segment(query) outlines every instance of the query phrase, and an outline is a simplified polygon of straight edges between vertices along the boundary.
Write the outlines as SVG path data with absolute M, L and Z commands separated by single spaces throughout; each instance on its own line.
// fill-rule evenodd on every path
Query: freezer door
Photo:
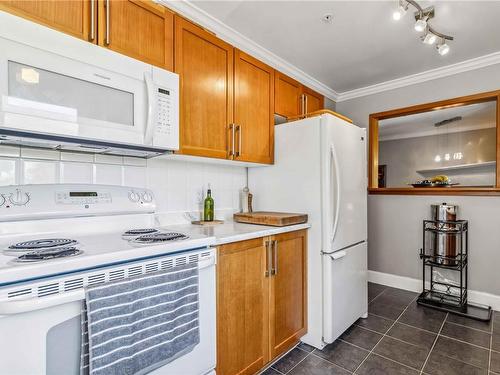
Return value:
M 324 299 L 323 304 L 323 341 L 326 343 L 332 343 L 349 327 L 359 318 L 367 312 L 367 303 L 368 298 L 367 291 L 367 243 L 363 242 L 349 248 L 329 254 L 323 254 Z
M 328 253 L 343 249 L 367 239 L 367 210 L 366 137 L 366 130 L 332 116 L 322 118 L 322 189 L 323 251 Z

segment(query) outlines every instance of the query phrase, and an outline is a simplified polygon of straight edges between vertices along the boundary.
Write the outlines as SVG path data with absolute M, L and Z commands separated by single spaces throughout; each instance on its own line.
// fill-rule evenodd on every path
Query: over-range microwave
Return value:
M 0 129 L 45 135 L 48 143 L 52 134 L 58 139 L 73 139 L 98 140 L 97 144 L 116 143 L 149 147 L 176 151 L 179 147 L 179 79 L 178 75 L 87 42 L 0 11 Z

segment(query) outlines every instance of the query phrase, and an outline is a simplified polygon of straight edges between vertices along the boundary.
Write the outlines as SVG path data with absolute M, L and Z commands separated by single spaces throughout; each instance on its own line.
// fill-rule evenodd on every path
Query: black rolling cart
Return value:
M 423 283 L 423 291 L 417 299 L 418 304 L 459 315 L 487 322 L 491 319 L 492 311 L 491 307 L 468 303 L 468 269 L 469 241 L 468 220 L 423 220 L 423 247 L 420 251 L 420 257 L 422 261 Z

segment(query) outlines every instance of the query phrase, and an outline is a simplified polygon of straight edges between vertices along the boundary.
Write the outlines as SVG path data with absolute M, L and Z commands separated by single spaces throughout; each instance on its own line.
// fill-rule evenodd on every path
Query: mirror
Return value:
M 500 90 L 488 92 L 369 114 L 369 194 L 424 195 L 500 195 L 500 137 Z
M 496 133 L 497 105 L 496 101 L 488 101 L 469 105 L 457 106 L 380 120 L 378 124 L 378 187 L 393 188 L 422 187 L 494 187 L 496 182 Z

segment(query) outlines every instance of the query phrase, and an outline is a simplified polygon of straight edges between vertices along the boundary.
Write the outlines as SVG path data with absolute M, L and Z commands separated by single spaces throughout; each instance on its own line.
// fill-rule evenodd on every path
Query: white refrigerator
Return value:
M 254 197 L 254 210 L 308 213 L 311 226 L 308 238 L 308 332 L 303 341 L 318 348 L 334 341 L 354 322 L 367 314 L 367 215 L 366 130 L 332 115 L 324 114 L 320 116 L 279 125 L 275 129 L 275 162 L 273 166 L 249 169 L 249 187 Z

